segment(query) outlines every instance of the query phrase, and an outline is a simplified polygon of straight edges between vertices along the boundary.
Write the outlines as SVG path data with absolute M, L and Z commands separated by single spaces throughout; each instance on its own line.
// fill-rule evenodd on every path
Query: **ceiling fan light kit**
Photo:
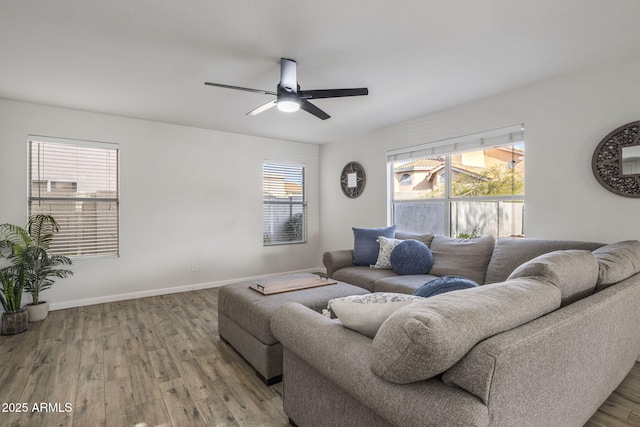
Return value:
M 275 106 L 281 111 L 286 112 L 294 112 L 301 109 L 323 120 L 330 118 L 331 116 L 307 100 L 314 99 L 333 98 L 353 96 L 361 96 L 368 95 L 368 88 L 336 89 L 327 89 L 302 91 L 297 81 L 297 66 L 296 61 L 282 57 L 280 61 L 281 67 L 281 77 L 276 92 L 209 82 L 205 82 L 206 85 L 229 89 L 245 91 L 268 95 L 276 96 L 276 98 L 262 105 L 247 113 L 247 115 L 257 115 Z
M 300 101 L 294 96 L 289 95 L 285 94 L 279 96 L 276 103 L 278 110 L 285 112 L 294 112 L 300 110 Z

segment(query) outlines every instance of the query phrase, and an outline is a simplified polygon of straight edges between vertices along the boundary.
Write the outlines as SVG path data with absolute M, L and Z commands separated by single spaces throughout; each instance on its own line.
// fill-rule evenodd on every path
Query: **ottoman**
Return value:
M 248 282 L 220 286 L 218 304 L 218 329 L 221 340 L 232 346 L 256 371 L 257 375 L 269 386 L 282 380 L 282 346 L 271 332 L 270 321 L 272 314 L 280 307 L 289 302 L 297 302 L 318 312 L 325 308 L 329 299 L 353 295 L 370 293 L 365 289 L 342 282 L 335 284 L 270 295 L 263 295 L 249 288 L 250 284 L 256 283 L 265 284 L 271 281 L 278 281 L 308 277 L 317 279 L 317 275 L 301 273 Z

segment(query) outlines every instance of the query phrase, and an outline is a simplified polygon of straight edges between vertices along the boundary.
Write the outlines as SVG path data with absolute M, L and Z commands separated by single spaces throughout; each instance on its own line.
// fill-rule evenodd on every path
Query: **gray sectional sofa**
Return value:
M 326 253 L 324 259 L 328 275 L 374 292 L 411 292 L 434 276 L 447 274 L 474 275 L 483 286 L 451 292 L 413 302 L 391 314 L 372 339 L 297 303 L 288 303 L 271 316 L 271 329 L 284 348 L 284 410 L 292 422 L 299 426 L 577 426 L 582 426 L 626 376 L 640 352 L 640 242 L 630 241 L 607 245 L 594 243 L 528 239 L 479 239 L 465 242 L 436 235 L 429 244 L 435 258 L 429 275 L 399 276 L 389 270 L 380 271 L 366 266 L 354 266 L 348 250 Z

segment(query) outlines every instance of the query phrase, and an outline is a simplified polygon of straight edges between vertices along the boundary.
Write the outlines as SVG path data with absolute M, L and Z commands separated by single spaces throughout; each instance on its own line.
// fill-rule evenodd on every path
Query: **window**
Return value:
M 306 243 L 307 239 L 306 184 L 306 167 L 299 165 L 263 163 L 263 242 L 264 246 L 283 244 Z
M 525 154 L 523 129 L 519 126 L 490 132 L 388 153 L 391 197 L 390 210 L 392 222 L 401 230 L 419 233 L 443 234 L 458 237 L 471 237 L 479 235 L 510 236 L 524 236 L 524 166 Z M 405 185 L 407 175 L 411 177 L 411 185 Z
M 43 214 L 53 215 L 60 227 L 60 231 L 55 237 L 51 247 L 51 252 L 72 257 L 119 256 L 119 189 L 118 180 L 119 148 L 118 144 L 112 144 L 34 136 L 29 136 L 28 148 L 29 164 L 28 191 L 28 215 Z
M 410 174 L 406 174 L 405 172 L 400 178 L 400 185 L 403 186 L 407 186 L 412 184 L 412 178 Z

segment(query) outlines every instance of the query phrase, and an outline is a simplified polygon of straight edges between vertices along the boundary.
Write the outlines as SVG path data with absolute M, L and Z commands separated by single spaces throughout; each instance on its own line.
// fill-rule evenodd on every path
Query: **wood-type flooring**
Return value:
M 220 341 L 217 329 L 217 288 L 52 311 L 44 322 L 30 323 L 28 332 L 0 338 L 0 426 L 80 426 L 132 426 L 143 422 L 151 426 L 288 426 L 288 420 L 282 409 L 282 383 L 268 387 L 260 381 L 251 367 L 230 347 Z M 640 363 L 636 363 L 632 371 L 588 423 L 588 427 L 640 426 Z

